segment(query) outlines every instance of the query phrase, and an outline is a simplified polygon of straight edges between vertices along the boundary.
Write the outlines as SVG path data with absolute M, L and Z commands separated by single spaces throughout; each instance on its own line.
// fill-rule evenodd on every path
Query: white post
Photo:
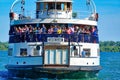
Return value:
M 56 0 L 55 1 L 55 20 L 56 18 L 57 13 L 56 6 Z

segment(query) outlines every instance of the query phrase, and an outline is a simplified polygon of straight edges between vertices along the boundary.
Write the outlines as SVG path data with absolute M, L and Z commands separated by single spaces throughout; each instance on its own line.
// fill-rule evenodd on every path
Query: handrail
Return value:
M 35 11 L 27 11 L 25 12 L 25 16 L 26 18 L 29 17 L 32 19 L 36 19 L 36 15 L 37 16 L 40 16 L 38 17 L 37 18 L 37 19 L 41 18 L 46 14 L 45 18 L 53 18 L 51 19 L 59 18 L 57 15 L 60 15 L 58 14 L 55 13 L 55 14 L 51 14 L 55 12 L 55 10 L 47 10 L 49 11 L 45 10 L 39 10 L 38 13 Z M 75 14 L 76 12 L 78 16 L 76 18 L 84 19 L 90 17 L 91 15 L 91 13 L 87 11 L 74 11 Z M 66 11 L 58 10 L 57 9 L 58 13 L 62 13 L 68 15 L 63 17 L 66 18 L 68 18 L 66 17 L 70 15 L 68 14 L 72 12 Z M 54 15 L 56 14 L 56 16 L 57 17 L 49 17 L 50 15 Z M 18 13 L 20 13 L 20 11 L 15 11 Z M 24 17 L 23 19 L 25 19 Z M 79 14 L 80 14 L 80 15 L 79 16 Z M 19 19 L 18 18 L 18 20 L 19 20 Z M 21 20 L 21 19 L 20 18 L 20 20 Z
M 59 34 L 56 33 L 50 34 L 45 33 L 47 34 L 32 33 L 27 34 L 29 33 L 24 33 L 20 34 L 10 34 L 10 37 L 9 42 L 12 43 L 27 42 L 42 42 L 44 38 L 44 42 L 48 42 L 47 39 L 51 37 L 52 38 L 61 38 L 59 37 L 64 38 L 64 42 L 68 42 L 70 38 L 70 42 L 78 42 L 93 43 L 99 43 L 98 39 L 98 35 L 97 34 L 95 35 L 86 33 L 74 34 L 69 34 L 65 33 Z
M 92 5 L 93 3 L 94 13 L 96 13 L 96 6 L 93 0 L 91 0 Z
M 87 5 L 90 5 L 93 11 L 91 12 L 96 13 L 96 8 L 95 4 L 93 0 L 85 0 L 87 1 Z
M 15 0 L 12 5 L 10 9 L 10 12 L 14 12 L 13 11 L 14 6 L 21 0 Z

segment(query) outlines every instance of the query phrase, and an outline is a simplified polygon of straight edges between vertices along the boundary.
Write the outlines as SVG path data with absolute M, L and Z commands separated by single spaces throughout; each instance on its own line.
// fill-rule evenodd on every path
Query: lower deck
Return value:
M 53 66 L 57 67 L 61 67 L 74 66 L 98 66 L 99 64 L 99 57 L 84 58 L 69 58 L 65 59 L 67 58 L 64 59 L 60 57 L 61 58 L 56 59 L 53 61 L 49 59 L 46 59 L 46 56 L 45 58 L 41 57 L 37 56 L 39 57 L 36 56 L 36 57 L 27 56 L 29 57 L 13 57 L 9 58 L 9 63 L 7 64 L 11 65 L 22 66 L 31 65 L 29 66 L 33 65 L 38 66 L 36 65 L 45 66 L 47 67 L 48 66 L 52 67 L 51 66 L 55 67 Z
M 88 74 L 94 73 L 95 76 L 99 71 L 101 69 L 100 64 L 100 60 L 99 62 L 100 57 L 99 52 L 99 44 L 87 43 L 65 42 L 46 42 L 40 43 L 19 43 L 9 44 L 9 52 L 8 50 L 9 57 L 9 61 L 5 68 L 9 69 L 7 70 L 18 76 L 22 76 L 26 75 L 31 77 L 32 76 L 36 73 L 35 77 L 36 75 L 46 78 L 44 77 L 51 78 L 55 78 L 56 76 L 60 78 L 61 79 L 68 79 L 79 78 L 83 75 L 84 76 Z M 73 75 L 75 76 L 72 76 Z
M 56 65 L 63 66 L 98 66 L 100 64 L 99 59 L 100 59 L 99 50 L 99 46 L 98 44 L 86 43 L 73 43 L 65 42 L 67 43 L 61 42 L 63 43 L 59 42 L 61 43 L 20 43 L 10 44 L 9 47 L 8 56 L 9 54 L 9 60 L 8 64 L 11 65 L 33 65 L 50 66 L 58 66 Z

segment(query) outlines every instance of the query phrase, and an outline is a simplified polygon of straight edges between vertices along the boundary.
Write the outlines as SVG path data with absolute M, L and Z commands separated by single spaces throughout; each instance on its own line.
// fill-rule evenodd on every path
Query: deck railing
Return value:
M 44 42 L 42 41 L 46 42 L 50 42 L 48 40 L 48 38 L 60 38 L 64 39 L 63 42 L 68 42 L 69 39 L 70 41 L 71 42 L 77 42 L 92 43 L 98 43 L 99 42 L 98 37 L 98 35 L 94 35 L 85 33 L 75 34 L 66 34 L 68 33 L 59 34 L 55 33 L 51 34 L 42 34 L 28 33 L 30 34 L 26 33 L 21 33 L 23 34 L 10 34 L 9 43 L 13 43 L 28 42 Z M 57 42 L 56 40 L 55 42 Z M 59 44 L 59 41 L 58 42 Z
M 88 19 L 95 20 L 92 18 L 94 18 L 93 14 L 87 11 L 73 11 L 73 14 L 72 11 L 66 11 L 58 10 L 57 13 L 53 10 L 48 10 L 50 11 L 44 10 L 40 10 L 42 11 L 27 11 L 26 10 L 25 15 L 20 14 L 20 12 L 18 11 L 14 13 L 14 18 L 11 20 L 17 20 L 32 19 L 42 19 L 49 18 L 54 19 L 54 18 L 58 19 L 63 18 L 61 19 L 65 18 L 69 19 L 73 18 L 82 19 Z M 75 12 L 75 16 L 74 14 Z

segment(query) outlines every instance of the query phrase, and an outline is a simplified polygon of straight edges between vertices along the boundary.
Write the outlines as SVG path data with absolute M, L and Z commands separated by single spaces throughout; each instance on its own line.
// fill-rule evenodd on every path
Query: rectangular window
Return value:
M 84 52 L 85 50 L 85 55 L 84 53 L 85 57 L 90 57 L 91 53 L 90 49 L 83 49 Z
M 100 49 L 97 49 L 97 56 L 100 56 Z
M 43 50 L 42 51 L 42 46 L 37 45 L 33 50 L 33 56 L 42 56 Z
M 38 51 L 35 47 L 34 50 L 33 55 L 35 56 L 39 56 L 39 49 Z
M 49 11 L 51 9 L 55 9 L 55 3 L 49 3 L 48 5 Z
M 20 55 L 23 56 L 27 56 L 27 49 L 25 48 L 21 48 L 20 51 Z
M 61 3 L 57 3 L 57 9 L 60 10 L 61 10 Z
M 13 50 L 14 49 L 10 48 L 8 50 L 8 56 L 12 56 Z

